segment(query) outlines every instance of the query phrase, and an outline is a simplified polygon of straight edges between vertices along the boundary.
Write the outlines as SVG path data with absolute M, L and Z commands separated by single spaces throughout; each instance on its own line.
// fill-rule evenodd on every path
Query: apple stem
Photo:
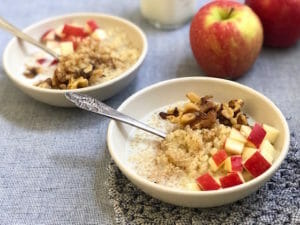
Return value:
M 227 14 L 227 19 L 230 18 L 230 17 L 234 10 L 233 6 L 229 11 L 228 16 Z

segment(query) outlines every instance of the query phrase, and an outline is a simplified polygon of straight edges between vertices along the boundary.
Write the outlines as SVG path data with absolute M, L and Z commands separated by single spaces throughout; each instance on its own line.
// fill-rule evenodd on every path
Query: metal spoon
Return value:
M 65 95 L 67 99 L 74 103 L 77 107 L 105 116 L 110 118 L 127 124 L 143 130 L 150 133 L 165 139 L 166 135 L 164 132 L 155 129 L 131 117 L 120 112 L 101 102 L 96 99 L 86 95 L 80 94 L 73 92 L 66 92 Z
M 57 59 L 59 59 L 59 55 L 54 51 L 48 48 L 44 45 L 38 41 L 34 39 L 30 36 L 26 34 L 19 29 L 14 26 L 5 20 L 1 17 L 0 18 L 0 28 L 4 28 L 3 29 L 8 31 L 19 38 L 34 45 L 39 48 L 46 52 L 52 56 Z

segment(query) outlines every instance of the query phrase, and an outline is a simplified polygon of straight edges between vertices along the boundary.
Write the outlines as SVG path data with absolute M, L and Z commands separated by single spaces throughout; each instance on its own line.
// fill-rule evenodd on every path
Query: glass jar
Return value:
M 181 26 L 190 20 L 195 13 L 196 9 L 196 0 L 140 0 L 140 7 L 142 15 L 152 24 L 156 27 L 162 29 L 175 29 Z

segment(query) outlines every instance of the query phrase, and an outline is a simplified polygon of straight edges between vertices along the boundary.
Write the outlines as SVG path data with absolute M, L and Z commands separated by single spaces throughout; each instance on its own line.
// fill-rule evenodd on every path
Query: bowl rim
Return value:
M 112 147 L 113 138 L 113 130 L 116 125 L 120 123 L 112 120 L 109 124 L 107 132 L 107 144 L 109 152 L 112 158 L 120 170 L 127 176 L 129 176 L 135 180 L 139 183 L 142 183 L 153 190 L 186 196 L 213 196 L 233 193 L 245 190 L 249 188 L 254 187 L 258 184 L 262 185 L 264 180 L 269 177 L 278 169 L 288 153 L 290 141 L 290 133 L 287 121 L 278 107 L 268 98 L 259 92 L 245 85 L 236 82 L 223 79 L 219 78 L 203 77 L 186 77 L 182 78 L 177 78 L 164 81 L 156 83 L 141 90 L 137 92 L 125 100 L 118 108 L 121 112 L 129 103 L 139 96 L 151 91 L 152 89 L 161 87 L 168 84 L 184 82 L 189 81 L 191 82 L 196 81 L 211 81 L 231 85 L 235 87 L 244 89 L 261 98 L 267 102 L 278 114 L 283 124 L 284 131 L 286 138 L 284 139 L 283 146 L 281 150 L 280 154 L 276 160 L 268 170 L 261 175 L 243 184 L 223 189 L 214 190 L 206 191 L 194 191 L 182 190 L 165 186 L 163 185 L 154 183 L 144 178 L 122 164 L 121 160 L 119 160 Z
M 137 31 L 140 36 L 142 40 L 142 46 L 141 53 L 137 61 L 130 67 L 125 71 L 118 76 L 108 81 L 91 86 L 86 87 L 78 89 L 63 90 L 57 89 L 48 89 L 35 86 L 31 84 L 25 83 L 21 81 L 17 77 L 17 76 L 10 72 L 10 67 L 8 61 L 8 55 L 12 45 L 16 44 L 18 40 L 15 36 L 9 41 L 4 50 L 3 55 L 3 67 L 5 72 L 10 79 L 19 85 L 25 88 L 31 89 L 37 92 L 43 93 L 54 94 L 63 94 L 67 92 L 86 92 L 104 88 L 120 81 L 124 78 L 128 76 L 132 73 L 141 65 L 145 58 L 148 51 L 148 43 L 147 38 L 143 30 L 135 24 L 127 19 L 112 15 L 104 13 L 84 12 L 78 12 L 76 13 L 72 13 L 60 15 L 43 19 L 40 21 L 32 24 L 21 30 L 26 33 L 30 33 L 30 30 L 35 29 L 42 26 L 46 23 L 60 20 L 64 20 L 71 19 L 75 17 L 91 17 L 106 18 L 114 20 L 121 24 L 125 24 Z

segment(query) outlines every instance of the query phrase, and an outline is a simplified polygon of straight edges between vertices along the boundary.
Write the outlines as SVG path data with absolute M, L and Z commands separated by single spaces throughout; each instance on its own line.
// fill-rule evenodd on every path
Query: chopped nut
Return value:
M 202 100 L 201 99 L 197 94 L 193 92 L 190 92 L 186 94 L 187 98 L 193 103 L 198 103 Z
M 230 107 L 229 108 L 227 104 L 223 104 L 223 106 L 221 112 L 224 117 L 228 119 L 233 118 L 234 114 L 234 112 Z
M 46 88 L 50 89 L 52 85 L 52 83 L 51 78 L 49 78 L 41 82 L 37 85 L 39 87 Z
M 177 107 L 169 109 L 167 112 L 158 113 L 162 119 L 167 119 L 173 123 L 183 126 L 189 125 L 193 129 L 212 128 L 218 119 L 219 123 L 223 124 L 227 126 L 231 126 L 239 128 L 241 124 L 247 124 L 247 119 L 245 115 L 241 112 L 241 108 L 243 105 L 242 99 L 232 100 L 227 103 L 220 104 L 209 100 L 213 97 L 209 95 L 201 97 L 192 92 L 190 92 L 186 95 L 190 101 L 186 103 L 178 109 Z
M 27 67 L 25 72 L 22 74 L 28 78 L 33 78 L 40 73 L 41 73 L 41 70 L 43 70 L 39 67 L 35 67 L 25 66 Z
M 185 113 L 187 114 L 183 114 L 180 120 L 180 121 L 182 124 L 186 124 L 190 123 L 196 119 L 196 115 L 193 113 Z
M 237 123 L 243 125 L 248 125 L 248 123 L 246 115 L 241 112 L 237 114 Z
M 201 101 L 200 101 L 202 105 L 207 103 L 208 100 L 214 97 L 211 95 L 207 95 L 203 97 L 201 97 Z
M 69 89 L 74 89 L 86 87 L 88 86 L 88 80 L 82 77 L 80 77 L 76 79 L 75 79 L 72 77 L 67 87 Z
M 178 117 L 176 117 L 172 115 L 168 115 L 167 118 L 170 122 L 175 123 L 175 124 L 180 122 L 180 118 Z
M 234 99 L 236 100 L 231 100 L 228 102 L 228 106 L 232 109 L 233 109 L 234 112 L 236 112 L 240 111 L 242 107 L 244 104 L 244 103 L 242 99 Z
M 93 67 L 90 63 L 88 66 L 83 69 L 83 71 L 85 74 L 89 74 L 91 71 L 92 73 Z
M 200 111 L 200 108 L 195 104 L 191 102 L 186 103 L 183 107 L 183 113 L 187 113 L 191 112 Z
M 194 129 L 208 128 L 212 128 L 216 121 L 217 113 L 214 111 L 210 111 L 207 113 L 200 113 L 196 120 L 191 124 L 191 127 Z

